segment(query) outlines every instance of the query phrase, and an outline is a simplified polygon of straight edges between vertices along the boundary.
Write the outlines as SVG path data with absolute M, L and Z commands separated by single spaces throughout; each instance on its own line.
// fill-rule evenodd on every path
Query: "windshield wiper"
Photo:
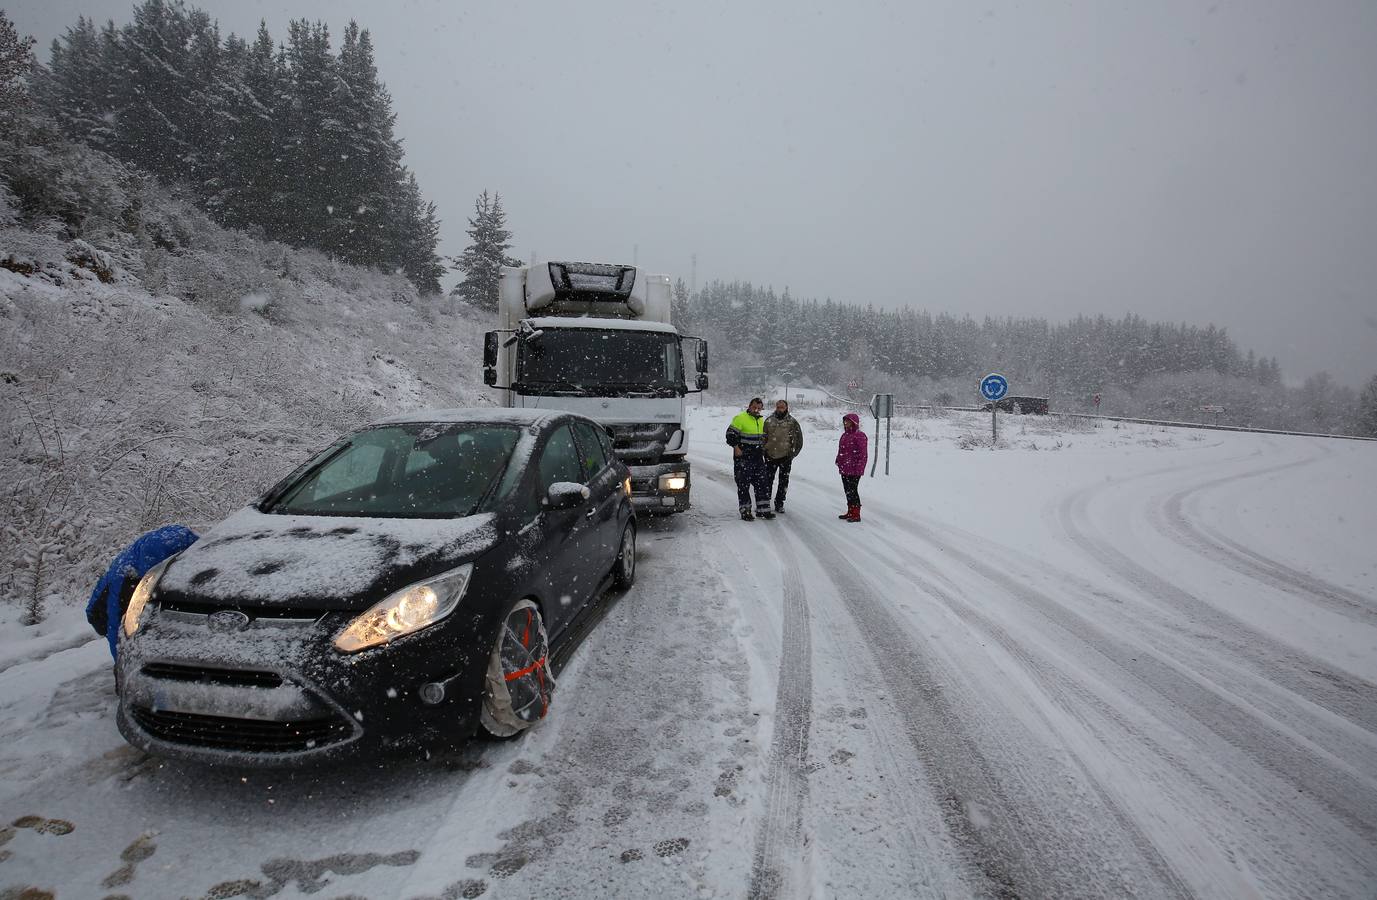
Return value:
M 568 392 L 587 393 L 588 389 L 585 385 L 567 381 L 557 381 L 550 381 L 523 382 L 518 386 L 522 392 L 533 392 L 543 394 L 548 394 L 554 392 Z

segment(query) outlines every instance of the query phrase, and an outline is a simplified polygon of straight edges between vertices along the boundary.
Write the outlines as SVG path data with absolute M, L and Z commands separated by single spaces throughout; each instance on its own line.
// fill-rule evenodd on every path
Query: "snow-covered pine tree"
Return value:
M 132 162 L 167 181 L 176 181 L 186 175 L 186 160 L 193 154 L 193 121 L 204 115 L 190 98 L 190 50 L 196 30 L 181 0 L 147 0 L 133 9 L 133 21 L 120 30 L 118 44 L 120 51 L 114 86 L 113 108 L 117 123 L 110 150 L 121 160 Z
M 218 25 L 205 11 L 193 8 L 187 14 L 190 36 L 187 64 L 187 115 L 182 127 L 189 149 L 182 161 L 184 178 L 188 180 L 199 197 L 204 199 L 214 194 L 216 177 L 222 163 L 222 149 L 234 127 L 227 114 L 240 72 L 232 68 L 226 56 Z
M 671 305 L 671 320 L 681 331 L 691 329 L 691 300 L 688 286 L 682 278 L 677 278 L 674 284 Z
M 397 268 L 407 252 L 397 236 L 410 234 L 418 225 L 422 212 L 408 195 L 408 176 L 401 167 L 402 147 L 394 135 L 395 114 L 391 110 L 391 97 L 378 79 L 369 32 L 351 20 L 343 35 L 332 99 L 332 117 L 343 130 L 337 139 L 343 146 L 341 157 L 331 165 L 340 205 L 332 218 L 333 242 L 344 258 L 352 262 Z M 405 220 L 397 221 L 394 206 Z
M 113 23 L 108 23 L 103 30 L 97 30 L 94 21 L 83 16 L 58 39 L 52 41 L 50 66 L 38 83 L 43 102 L 67 134 L 100 149 L 109 149 L 113 134 L 115 87 L 112 83 L 119 62 L 117 34 Z
M 1356 432 L 1362 436 L 1377 438 L 1377 375 L 1374 375 L 1367 383 L 1359 395 L 1356 416 Z
M 0 125 L 9 126 L 27 106 L 29 101 L 28 80 L 34 66 L 32 52 L 33 38 L 19 35 L 13 24 L 0 9 Z
M 283 57 L 278 54 L 266 24 L 261 22 L 252 45 L 231 35 L 226 48 L 227 67 L 237 70 L 237 76 L 227 76 L 224 115 L 230 126 L 220 145 L 220 165 L 206 203 L 213 214 L 228 227 L 257 230 L 269 237 L 280 238 L 285 232 L 281 211 L 290 185 L 281 162 L 286 139 L 284 107 L 287 79 Z
M 439 237 L 439 222 L 434 204 L 424 200 L 414 174 L 403 169 L 405 176 L 397 194 L 388 200 L 389 221 L 384 233 L 393 267 L 401 270 L 422 294 L 437 294 L 441 291 L 440 278 L 447 269 L 435 250 Z
M 499 195 L 494 193 L 491 198 L 486 190 L 475 201 L 475 214 L 469 221 L 470 246 L 453 262 L 465 277 L 450 293 L 471 305 L 484 310 L 495 310 L 497 306 L 500 266 L 520 266 L 521 260 L 507 256 L 511 243 L 511 232 L 507 229 Z
M 347 126 L 336 118 L 334 104 L 337 62 L 331 53 L 328 26 L 303 19 L 290 22 L 286 52 L 289 98 L 283 109 L 288 137 L 283 148 L 283 168 L 292 180 L 290 190 L 283 196 L 279 210 L 283 239 L 296 246 L 314 246 L 329 252 L 340 252 L 333 216 L 345 214 L 335 168 L 348 150 Z

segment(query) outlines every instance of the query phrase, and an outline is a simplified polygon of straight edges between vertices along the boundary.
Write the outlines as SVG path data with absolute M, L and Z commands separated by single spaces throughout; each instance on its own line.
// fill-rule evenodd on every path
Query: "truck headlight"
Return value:
M 659 486 L 662 491 L 681 491 L 687 488 L 688 482 L 688 473 L 680 472 L 662 474 L 659 478 Z
M 141 578 L 132 595 L 122 619 L 122 628 L 124 637 L 128 638 L 136 632 L 142 623 L 143 614 L 163 573 L 170 562 L 170 558 L 153 567 Z
M 334 645 L 338 650 L 351 653 L 391 641 L 395 638 L 421 630 L 441 620 L 455 609 L 465 593 L 472 574 L 473 564 L 469 563 L 434 578 L 419 582 L 395 592 L 357 617 L 335 638 Z

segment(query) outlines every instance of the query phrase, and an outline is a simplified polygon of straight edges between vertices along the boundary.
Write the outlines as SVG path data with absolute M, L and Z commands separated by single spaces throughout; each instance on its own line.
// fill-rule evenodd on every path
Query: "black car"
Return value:
M 626 467 L 615 459 L 607 430 L 580 415 L 540 410 L 455 410 L 391 418 L 347 435 L 140 581 L 124 617 L 118 662 L 119 728 L 129 742 L 156 755 L 254 765 L 292 763 L 390 747 L 422 746 L 465 739 L 479 729 L 495 736 L 514 736 L 548 712 L 555 687 L 552 665 L 598 617 L 605 589 L 628 587 L 634 579 L 636 530 Z

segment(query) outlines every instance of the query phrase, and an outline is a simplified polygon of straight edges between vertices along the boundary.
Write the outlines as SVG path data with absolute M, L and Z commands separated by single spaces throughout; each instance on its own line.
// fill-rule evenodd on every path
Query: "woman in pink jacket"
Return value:
M 856 413 L 847 413 L 843 418 L 843 432 L 840 438 L 837 456 L 835 461 L 841 476 L 848 505 L 848 511 L 837 518 L 851 522 L 859 522 L 861 505 L 858 492 L 858 486 L 860 479 L 864 474 L 868 458 L 868 437 L 859 427 L 860 419 Z

